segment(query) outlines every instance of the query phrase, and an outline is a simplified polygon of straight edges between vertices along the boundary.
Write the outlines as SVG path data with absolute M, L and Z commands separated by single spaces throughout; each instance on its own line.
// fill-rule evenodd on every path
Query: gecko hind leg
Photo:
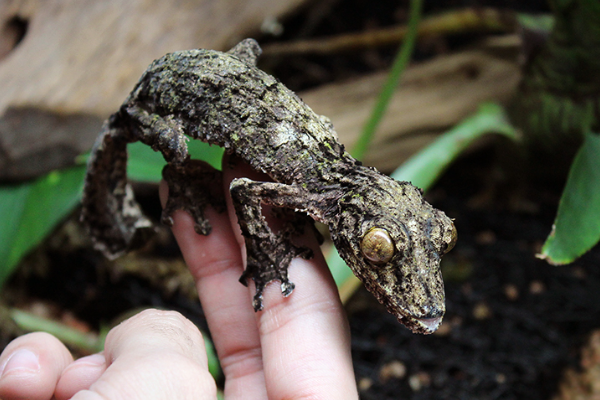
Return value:
M 242 178 L 232 181 L 230 191 L 240 227 L 245 240 L 247 256 L 246 261 L 246 268 L 239 281 L 245 285 L 250 277 L 254 281 L 256 289 L 253 301 L 255 311 L 263 310 L 263 291 L 267 284 L 274 280 L 280 281 L 282 294 L 285 298 L 290 295 L 296 286 L 288 279 L 288 268 L 294 257 L 311 258 L 313 254 L 311 249 L 293 244 L 292 238 L 303 230 L 304 224 L 298 225 L 293 223 L 304 219 L 295 218 L 276 233 L 270 229 L 262 212 L 262 204 L 266 204 L 283 207 L 294 204 L 304 196 L 300 192 L 294 192 L 293 186 L 272 182 L 256 182 L 246 178 Z
M 169 193 L 166 205 L 162 213 L 161 220 L 165 225 L 172 226 L 174 221 L 171 216 L 174 211 L 180 209 L 189 212 L 195 222 L 194 230 L 199 234 L 208 235 L 211 231 L 211 226 L 204 214 L 205 207 L 210 205 L 218 212 L 223 212 L 226 206 L 222 186 L 222 173 L 201 160 L 187 160 L 182 163 L 176 164 L 167 164 L 163 170 L 163 176 L 169 187 Z

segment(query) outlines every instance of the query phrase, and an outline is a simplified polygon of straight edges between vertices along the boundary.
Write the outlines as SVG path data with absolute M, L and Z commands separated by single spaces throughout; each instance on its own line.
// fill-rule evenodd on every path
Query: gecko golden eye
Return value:
M 454 247 L 457 241 L 457 232 L 456 228 L 454 224 L 452 224 L 452 228 L 450 241 L 447 246 L 445 250 L 444 249 L 444 254 L 445 254 L 452 250 Z
M 376 263 L 386 263 L 393 257 L 395 250 L 394 242 L 386 230 L 379 228 L 373 228 L 368 231 L 362 239 L 360 247 L 363 254 L 369 261 Z

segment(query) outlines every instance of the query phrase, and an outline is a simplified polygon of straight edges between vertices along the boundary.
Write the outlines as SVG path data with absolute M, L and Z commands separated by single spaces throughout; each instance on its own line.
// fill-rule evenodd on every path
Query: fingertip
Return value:
M 87 381 L 73 382 L 71 387 L 58 387 L 56 399 L 103 399 L 114 398 L 127 399 L 190 398 L 216 398 L 216 385 L 209 372 L 204 340 L 201 333 L 195 325 L 177 312 L 148 309 L 130 318 L 111 330 L 106 338 L 105 350 L 102 354 L 75 362 L 65 373 L 60 382 L 73 372 L 72 378 L 88 379 Z M 98 377 L 89 382 L 95 373 Z
M 285 299 L 275 290 L 265 294 L 265 312 L 258 314 L 258 323 L 261 336 L 265 374 L 270 394 L 275 398 L 357 398 L 350 348 L 350 339 L 349 324 L 333 280 L 320 253 L 316 252 L 314 258 L 309 260 L 295 258 L 290 267 L 290 278 L 296 285 L 294 292 Z M 343 388 L 336 396 L 330 396 L 330 387 Z M 283 361 L 277 356 L 283 352 L 287 355 Z
M 123 322 L 109 332 L 105 342 L 105 357 L 111 362 L 124 354 L 155 354 L 159 352 L 171 351 L 192 359 L 200 365 L 208 365 L 203 336 L 199 329 L 190 321 L 178 312 L 166 310 L 146 309 Z
M 101 377 L 107 367 L 106 360 L 104 354 L 99 353 L 83 357 L 74 361 L 64 370 L 56 387 L 55 394 L 56 400 L 69 399 L 75 395 L 78 391 L 89 389 L 91 385 Z
M 16 339 L 8 345 L 0 357 L 0 399 L 18 399 L 25 398 L 34 400 L 39 399 L 47 399 L 51 397 L 62 372 L 72 360 L 72 356 L 63 344 L 54 337 L 46 333 L 37 332 L 22 336 Z

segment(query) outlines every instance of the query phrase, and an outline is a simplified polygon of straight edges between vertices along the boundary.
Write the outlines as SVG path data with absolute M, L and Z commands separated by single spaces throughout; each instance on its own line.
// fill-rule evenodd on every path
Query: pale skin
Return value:
M 281 296 L 279 285 L 275 281 L 265 289 L 265 311 L 255 313 L 251 305 L 254 287 L 245 288 L 237 281 L 243 270 L 243 242 L 229 198 L 228 213 L 219 214 L 209 208 L 207 212 L 213 229 L 209 236 L 195 234 L 191 217 L 181 210 L 175 213 L 173 231 L 189 268 L 195 279 L 200 297 L 226 379 L 225 399 L 358 399 L 350 352 L 350 337 L 348 324 L 334 284 L 314 237 L 308 235 L 302 240 L 316 252 L 312 260 L 293 259 L 289 275 L 297 287 L 288 299 Z M 146 310 L 112 329 L 107 338 L 104 352 L 75 360 L 63 344 L 49 334 L 33 333 L 19 337 L 9 344 L 0 357 L 0 400 L 28 399 L 32 400 L 183 399 L 216 399 L 216 386 L 207 369 L 207 361 L 201 334 L 192 323 L 176 312 Z M 259 180 L 264 178 L 238 164 L 234 168 L 224 167 L 224 184 L 226 188 L 234 177 L 247 176 Z M 167 189 L 164 183 L 161 187 L 161 199 L 164 205 Z

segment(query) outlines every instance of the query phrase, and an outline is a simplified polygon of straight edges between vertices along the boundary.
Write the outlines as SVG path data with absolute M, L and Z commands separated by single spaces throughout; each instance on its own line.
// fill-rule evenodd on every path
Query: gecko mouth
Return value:
M 437 330 L 439 326 L 441 323 L 443 317 L 441 315 L 440 317 L 430 318 L 421 318 L 415 319 L 418 324 L 427 332 L 425 333 L 432 333 Z

